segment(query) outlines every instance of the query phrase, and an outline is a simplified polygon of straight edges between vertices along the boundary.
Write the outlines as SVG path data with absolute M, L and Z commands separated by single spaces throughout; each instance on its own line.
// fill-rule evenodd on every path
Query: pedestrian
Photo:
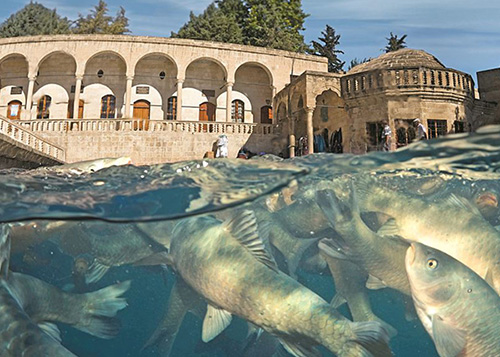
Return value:
M 221 134 L 223 135 L 220 135 L 217 141 L 217 147 L 216 158 L 227 158 L 228 156 L 228 139 L 226 135 L 225 134 Z
M 382 150 L 387 152 L 391 150 L 392 138 L 392 132 L 390 127 L 387 121 L 383 121 L 384 127 L 382 131 L 382 141 L 383 145 Z
M 416 126 L 417 132 L 415 141 L 425 140 L 427 139 L 427 135 L 426 131 L 427 131 L 423 124 L 421 122 L 420 118 L 417 118 L 413 120 L 413 124 L 415 128 Z

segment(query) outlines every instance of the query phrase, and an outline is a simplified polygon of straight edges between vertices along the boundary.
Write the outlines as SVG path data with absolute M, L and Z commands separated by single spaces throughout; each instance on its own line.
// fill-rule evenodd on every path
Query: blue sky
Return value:
M 327 24 L 332 25 L 341 36 L 339 48 L 346 53 L 340 58 L 348 64 L 352 58 L 376 57 L 383 53 L 381 49 L 385 46 L 390 32 L 398 35 L 407 34 L 407 45 L 411 48 L 422 49 L 436 56 L 445 66 L 457 69 L 474 75 L 478 71 L 500 67 L 500 0 L 481 0 L 477 1 L 453 0 L 303 0 L 303 9 L 311 15 L 306 19 L 304 35 L 308 43 L 318 37 Z M 172 31 L 176 31 L 188 20 L 189 12 L 201 13 L 212 0 L 107 0 L 109 7 L 113 15 L 121 5 L 126 9 L 132 35 L 169 36 Z M 87 14 L 99 0 L 37 0 L 45 6 L 57 9 L 58 13 L 71 19 L 76 19 L 79 13 Z M 0 8 L 0 22 L 9 16 L 27 4 L 29 0 L 9 0 Z

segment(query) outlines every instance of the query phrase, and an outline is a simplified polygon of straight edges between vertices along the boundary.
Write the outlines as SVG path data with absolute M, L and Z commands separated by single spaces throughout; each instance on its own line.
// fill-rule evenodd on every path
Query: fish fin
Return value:
M 295 357 L 321 357 L 321 353 L 313 347 L 309 346 L 301 345 L 300 342 L 292 342 L 283 338 L 278 339 L 286 351 Z
M 325 254 L 330 257 L 335 259 L 346 260 L 350 261 L 357 260 L 355 255 L 344 242 L 339 239 L 322 238 L 318 244 L 318 247 L 321 253 Z
M 466 343 L 466 335 L 464 331 L 451 326 L 445 322 L 438 316 L 434 315 L 432 318 L 432 333 L 436 348 L 440 356 L 450 357 L 454 356 L 458 356 L 464 348 Z
M 258 230 L 258 226 L 254 212 L 250 210 L 244 210 L 231 219 L 227 221 L 223 224 L 223 228 L 228 231 L 258 260 L 273 270 L 279 272 L 278 267 L 272 255 L 268 251 L 265 242 L 259 237 Z
M 353 220 L 353 213 L 349 207 L 340 201 L 333 190 L 329 189 L 324 189 L 316 192 L 316 202 L 320 208 L 327 219 L 331 227 L 334 228 L 339 225 L 345 224 Z
M 346 303 L 347 303 L 347 301 L 341 294 L 337 293 L 336 294 L 331 301 L 330 305 L 334 308 L 336 309 Z
M 168 254 L 169 253 L 165 251 L 163 252 L 154 253 L 133 263 L 134 266 L 149 266 L 166 265 L 170 266 L 173 265 L 173 261 L 171 256 Z
M 89 268 L 89 269 L 85 275 L 85 283 L 88 284 L 95 283 L 99 281 L 107 272 L 110 268 L 111 267 L 100 263 L 95 260 L 94 261 Z
M 387 287 L 387 285 L 380 279 L 369 274 L 368 279 L 366 283 L 366 288 L 367 288 L 371 290 L 377 290 L 382 289 Z
M 202 333 L 202 340 L 205 342 L 209 342 L 217 336 L 231 323 L 232 317 L 231 313 L 230 313 L 225 310 L 214 307 L 210 303 L 207 307 L 207 311 L 203 322 Z
M 395 219 L 391 218 L 390 218 L 381 226 L 377 232 L 378 235 L 383 236 L 396 236 L 400 234 L 400 231 Z
M 465 198 L 460 196 L 458 196 L 452 193 L 445 200 L 447 203 L 453 206 L 460 207 L 464 209 L 477 215 L 482 216 L 482 215 L 477 207 Z
M 56 324 L 48 322 L 40 322 L 42 323 L 38 323 L 38 327 L 44 331 L 44 332 L 55 340 L 60 343 L 62 342 L 60 331 L 56 325 Z
M 6 224 L 2 224 L 0 228 L 0 278 L 7 279 L 8 277 L 10 258 L 11 243 L 10 232 L 10 226 Z
M 492 269 L 488 269 L 484 279 L 494 290 L 495 288 L 493 276 Z
M 360 345 L 368 352 L 366 356 L 383 357 L 392 356 L 392 353 L 388 344 L 389 340 L 389 335 L 385 328 L 378 322 L 374 321 L 369 321 L 367 322 L 357 322 L 353 323 L 352 331 L 354 332 L 355 338 L 351 341 Z
M 118 312 L 127 306 L 126 298 L 121 297 L 130 287 L 131 281 L 125 281 L 93 292 L 82 294 L 85 298 L 86 302 L 83 307 L 82 316 L 73 327 L 97 337 L 107 339 L 114 337 L 118 334 L 120 327 L 120 323 L 118 319 L 114 318 Z
M 382 326 L 387 332 L 390 338 L 396 337 L 398 333 L 397 329 L 388 323 L 377 317 L 375 321 L 379 322 Z

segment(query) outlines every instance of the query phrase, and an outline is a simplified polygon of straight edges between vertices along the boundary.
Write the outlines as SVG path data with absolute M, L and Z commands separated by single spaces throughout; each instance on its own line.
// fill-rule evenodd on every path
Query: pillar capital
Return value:
M 29 75 L 28 78 L 30 82 L 32 82 L 36 81 L 37 77 L 36 75 Z
M 125 78 L 127 78 L 127 81 L 133 81 L 134 80 L 134 76 L 133 75 L 129 75 Z
M 82 74 L 77 74 L 76 73 L 75 78 L 77 81 L 82 81 L 84 77 L 84 75 Z
M 185 81 L 185 79 L 183 78 L 177 78 L 176 83 L 179 84 L 183 84 Z
M 233 87 L 234 86 L 234 82 L 232 82 L 228 81 L 227 83 L 226 81 L 226 87 Z

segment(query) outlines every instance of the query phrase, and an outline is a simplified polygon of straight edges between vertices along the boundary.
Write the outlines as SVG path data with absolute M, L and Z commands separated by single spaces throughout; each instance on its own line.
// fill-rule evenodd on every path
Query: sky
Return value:
M 310 15 L 305 22 L 304 34 L 307 43 L 318 38 L 327 24 L 331 26 L 341 35 L 339 49 L 346 53 L 339 58 L 346 62 L 345 69 L 353 58 L 373 58 L 381 55 L 391 32 L 399 36 L 407 34 L 406 43 L 409 48 L 422 49 L 434 55 L 447 67 L 456 69 L 474 75 L 478 71 L 500 67 L 500 1 L 495 0 L 310 0 L 302 0 L 303 10 Z M 106 0 L 113 16 L 121 6 L 125 8 L 132 35 L 157 36 L 168 37 L 172 31 L 176 31 L 188 20 L 190 10 L 197 14 L 201 13 L 212 0 Z M 38 0 L 38 2 L 51 9 L 56 8 L 59 14 L 73 20 L 77 18 L 79 13 L 87 14 L 99 0 Z M 27 4 L 29 0 L 9 0 L 0 7 L 0 23 Z

